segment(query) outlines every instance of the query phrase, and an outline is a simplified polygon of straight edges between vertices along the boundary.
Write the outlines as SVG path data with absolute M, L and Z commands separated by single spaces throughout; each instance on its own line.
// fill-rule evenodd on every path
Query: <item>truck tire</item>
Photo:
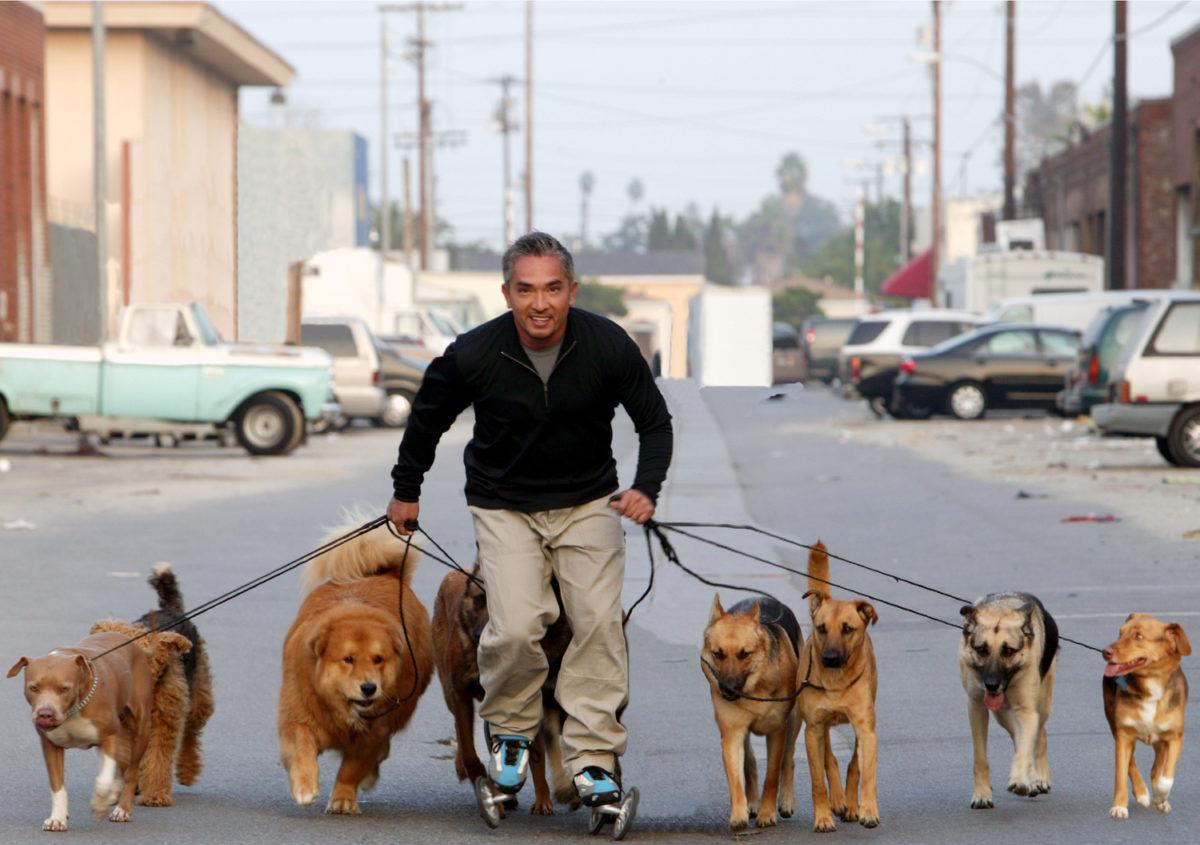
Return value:
M 1171 424 L 1168 434 L 1168 447 L 1176 465 L 1181 467 L 1200 468 L 1200 406 L 1194 406 L 1182 410 L 1177 414 Z
M 1174 455 L 1171 453 L 1169 439 L 1166 437 L 1156 436 L 1155 439 L 1157 449 L 1160 454 L 1167 463 L 1173 465 L 1177 465 Z
M 8 410 L 6 402 L 3 397 L 0 397 L 0 441 L 4 438 L 11 424 L 11 416 Z
M 252 455 L 284 455 L 297 445 L 297 419 L 300 413 L 291 399 L 279 393 L 269 392 L 254 397 L 246 402 L 234 419 L 235 434 L 240 445 Z

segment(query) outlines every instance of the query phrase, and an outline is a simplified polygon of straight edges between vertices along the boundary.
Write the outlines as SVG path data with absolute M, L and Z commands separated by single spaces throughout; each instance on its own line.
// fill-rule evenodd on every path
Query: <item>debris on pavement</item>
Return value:
M 1200 529 L 1192 529 L 1194 530 L 1185 531 L 1182 536 L 1183 539 L 1200 539 Z
M 1019 499 L 1039 499 L 1048 498 L 1048 494 L 1044 493 L 1033 493 L 1023 490 L 1019 490 L 1014 498 Z
M 1200 485 L 1200 476 L 1169 476 L 1162 479 L 1162 484 L 1195 485 Z
M 18 518 L 11 520 L 5 521 L 3 525 L 4 529 L 9 531 L 26 530 L 35 530 L 37 525 L 22 518 Z
M 1064 517 L 1060 521 L 1064 523 L 1111 523 L 1120 522 L 1119 518 L 1112 514 L 1087 514 Z

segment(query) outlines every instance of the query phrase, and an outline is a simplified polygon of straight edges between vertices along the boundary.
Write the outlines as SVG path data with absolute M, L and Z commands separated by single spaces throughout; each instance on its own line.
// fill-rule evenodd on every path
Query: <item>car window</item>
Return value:
M 182 315 L 175 309 L 146 308 L 131 311 L 126 336 L 131 346 L 138 347 L 185 347 L 191 345 L 192 339 Z
M 1119 311 L 1109 323 L 1099 344 L 1100 365 L 1106 370 L 1110 368 L 1126 345 L 1131 341 L 1145 314 L 1145 307 Z
M 891 322 L 888 320 L 860 321 L 850 334 L 845 345 L 856 345 L 868 343 L 876 339 Z
M 785 327 L 776 328 L 773 333 L 773 349 L 795 349 L 799 347 L 799 338 L 794 328 L 789 326 Z
M 998 332 L 989 336 L 982 350 L 993 355 L 1035 355 L 1037 351 L 1036 341 L 1033 332 L 1029 330 L 1011 330 Z
M 810 343 L 824 347 L 840 346 L 845 343 L 857 321 L 839 320 L 818 321 L 809 328 L 812 333 Z
M 400 336 L 410 339 L 421 339 L 424 333 L 424 327 L 420 314 L 413 312 L 407 312 L 395 315 L 395 333 Z
M 1175 303 L 1170 309 L 1155 334 L 1149 350 L 1150 354 L 1171 355 L 1200 355 L 1200 302 Z
M 203 308 L 196 303 L 192 303 L 190 307 L 193 317 L 199 330 L 204 343 L 209 346 L 214 346 L 219 345 L 222 341 L 220 334 L 212 324 Z
M 1020 305 L 1007 307 L 997 315 L 997 322 L 1017 323 L 1022 322 L 1033 322 L 1033 310 L 1031 305 Z
M 1074 358 L 1078 350 L 1080 342 L 1078 336 L 1066 332 L 1046 331 L 1040 331 L 1044 354 L 1054 357 L 1067 357 Z
M 964 327 L 962 323 L 956 321 L 938 320 L 916 320 L 907 329 L 902 340 L 902 345 L 909 346 L 932 347 L 961 334 Z
M 335 358 L 350 358 L 357 357 L 358 353 L 352 331 L 349 326 L 333 324 L 303 324 L 301 332 L 301 345 L 318 347 L 323 349 L 331 356 Z

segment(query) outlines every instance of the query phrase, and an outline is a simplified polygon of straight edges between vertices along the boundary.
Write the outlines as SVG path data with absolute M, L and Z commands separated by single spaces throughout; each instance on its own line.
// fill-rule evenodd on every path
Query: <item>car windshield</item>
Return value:
M 846 344 L 850 346 L 869 343 L 877 338 L 889 324 L 889 320 L 865 320 L 858 323 L 848 337 Z
M 430 321 L 441 334 L 446 336 L 455 337 L 463 332 L 451 318 L 432 310 L 428 310 L 427 315 Z
M 219 345 L 222 341 L 220 334 L 212 324 L 203 308 L 196 303 L 191 303 L 190 307 L 194 319 L 203 341 L 206 346 L 214 346 Z

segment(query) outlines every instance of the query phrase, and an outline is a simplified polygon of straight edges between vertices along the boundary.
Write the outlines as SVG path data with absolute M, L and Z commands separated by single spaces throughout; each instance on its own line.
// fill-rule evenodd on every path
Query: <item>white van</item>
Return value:
M 1044 293 L 1005 299 L 992 306 L 985 314 L 987 322 L 1015 323 L 1030 323 L 1072 328 L 1082 332 L 1087 328 L 1098 313 L 1109 307 L 1126 305 L 1136 301 L 1151 301 L 1163 295 L 1166 291 L 1150 289 L 1132 289 L 1113 291 L 1065 293 Z

